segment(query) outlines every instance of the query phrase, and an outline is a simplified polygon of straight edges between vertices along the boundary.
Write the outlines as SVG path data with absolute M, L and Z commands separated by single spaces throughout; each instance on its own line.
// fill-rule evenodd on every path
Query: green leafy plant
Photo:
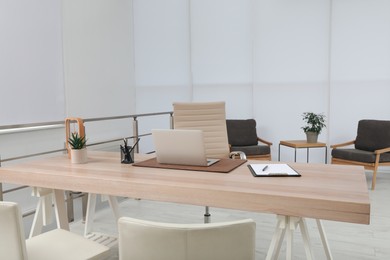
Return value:
M 86 140 L 85 136 L 81 138 L 77 132 L 73 132 L 69 138 L 68 142 L 70 145 L 72 149 L 81 149 L 86 147 Z
M 326 127 L 325 120 L 325 116 L 322 114 L 316 114 L 312 112 L 306 112 L 302 115 L 304 122 L 307 124 L 301 128 L 306 132 L 314 132 L 320 134 L 322 130 L 322 129 Z

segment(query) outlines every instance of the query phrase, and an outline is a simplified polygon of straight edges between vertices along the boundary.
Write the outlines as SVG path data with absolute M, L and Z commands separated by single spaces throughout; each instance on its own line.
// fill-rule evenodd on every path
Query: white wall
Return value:
M 0 1 L 0 125 L 6 125 L 30 123 L 41 121 L 48 121 L 61 120 L 65 115 L 65 106 L 62 61 L 61 0 L 34 0 L 28 1 L 16 0 L 14 1 Z
M 62 120 L 67 116 L 87 118 L 135 114 L 134 59 L 133 49 L 132 2 L 125 0 L 113 0 L 109 1 L 97 0 L 72 1 L 50 0 L 17 0 L 13 1 L 0 1 L 0 124 L 33 123 L 45 121 Z M 64 148 L 65 131 L 62 127 L 44 130 L 13 133 L 0 132 L 0 155 L 2 159 Z M 108 121 L 96 123 L 86 123 L 87 142 L 92 142 L 132 135 L 132 123 L 128 120 Z M 19 201 L 24 211 L 32 209 L 37 205 L 35 199 L 31 197 L 29 188 L 5 194 L 4 200 Z M 4 190 L 14 185 L 4 184 Z M 119 144 L 113 144 L 113 149 L 119 148 Z M 32 221 L 30 216 L 27 220 Z
M 353 132 L 357 121 L 364 118 L 389 119 L 390 115 L 388 96 L 390 96 L 390 33 L 390 18 L 388 10 L 390 10 L 390 2 L 385 0 L 373 1 L 357 1 L 345 0 L 343 1 L 334 1 L 332 16 L 332 41 L 330 99 L 330 111 L 331 115 L 330 130 L 331 134 L 330 141 L 334 143 L 343 140 L 350 140 L 354 138 Z
M 100 0 L 69 0 L 62 1 L 63 13 L 63 40 L 64 66 L 66 101 L 66 111 L 68 116 L 85 118 L 104 117 L 123 115 L 135 114 L 134 60 L 133 45 L 132 2 L 123 0 L 108 1 Z M 90 142 L 112 137 L 132 136 L 132 128 L 131 121 L 124 120 L 122 121 L 106 121 L 87 125 L 85 130 Z
M 357 120 L 365 118 L 390 119 L 389 99 L 390 93 L 390 2 L 386 0 L 293 0 L 82 0 L 28 0 L 0 1 L 0 124 L 54 120 L 69 116 L 86 118 L 166 111 L 171 111 L 172 101 L 199 101 L 222 100 L 227 102 L 227 118 L 256 118 L 260 136 L 273 142 L 273 158 L 277 159 L 278 142 L 283 139 L 303 139 L 301 114 L 306 111 L 325 112 L 328 125 L 319 140 L 332 144 L 353 139 L 356 133 Z M 64 147 L 64 129 L 51 129 L 46 131 L 14 134 L 0 134 L 0 155 L 4 158 Z M 108 121 L 87 126 L 87 134 L 91 142 L 111 137 L 120 137 L 133 134 L 129 120 L 113 123 Z M 169 116 L 147 118 L 140 121 L 142 133 L 158 127 L 168 127 Z M 323 150 L 316 150 L 310 155 L 313 162 L 323 162 Z M 24 199 L 30 194 L 17 195 L 25 207 L 33 208 L 34 204 Z M 293 151 L 285 148 L 282 153 L 283 160 L 293 160 Z M 306 161 L 305 151 L 299 151 L 297 161 Z M 144 151 L 149 151 L 150 140 L 142 144 Z M 21 105 L 12 110 L 10 105 Z
M 387 100 L 390 90 L 390 30 L 389 2 L 385 0 L 327 0 L 321 1 L 299 0 L 211 0 L 207 1 L 173 0 L 124 0 L 106 1 L 102 0 L 66 1 L 56 1 L 34 0 L 40 7 L 55 15 L 62 8 L 62 27 L 54 26 L 47 32 L 55 39 L 62 34 L 63 40 L 62 54 L 55 53 L 56 60 L 63 60 L 63 74 L 58 72 L 54 78 L 65 86 L 65 104 L 58 103 L 54 109 L 65 109 L 66 116 L 95 117 L 148 112 L 169 111 L 173 101 L 191 101 L 226 100 L 228 118 L 255 118 L 258 122 L 259 135 L 273 142 L 273 157 L 276 158 L 278 141 L 284 139 L 303 139 L 301 114 L 306 111 L 324 112 L 328 120 L 328 127 L 320 137 L 320 141 L 332 143 L 351 139 L 355 136 L 357 121 L 362 118 L 389 119 L 389 112 Z M 121 136 L 131 132 L 130 122 L 121 122 L 116 125 L 102 123 L 86 130 L 93 140 L 110 135 Z M 168 127 L 168 118 L 152 119 L 141 122 L 141 133 L 153 127 Z M 8 5 L 3 2 L 4 12 L 23 7 L 20 3 Z M 28 34 L 36 41 L 42 34 L 30 35 L 27 26 L 19 34 Z M 289 151 L 284 154 L 284 158 L 293 158 Z M 8 84 L 4 90 L 11 90 L 15 86 Z M 320 151 L 316 161 L 323 161 Z M 53 21 L 58 21 L 58 17 L 50 16 Z
M 390 33 L 390 19 L 387 13 L 390 6 L 389 1 L 349 0 L 318 1 L 304 0 L 232 0 L 184 1 L 134 0 L 134 23 L 136 83 L 137 93 L 137 112 L 164 110 L 170 110 L 172 101 L 198 101 L 221 100 L 227 101 L 227 118 L 256 118 L 259 135 L 273 142 L 273 158 L 276 159 L 279 140 L 304 139 L 302 113 L 307 111 L 326 114 L 328 126 L 320 136 L 319 140 L 331 144 L 354 139 L 358 120 L 363 118 L 390 119 L 390 113 L 387 98 L 390 94 Z M 323 162 L 323 151 L 313 151 L 312 161 Z M 293 151 L 282 151 L 283 159 L 293 160 Z M 304 150 L 298 152 L 298 161 L 305 161 L 306 155 Z

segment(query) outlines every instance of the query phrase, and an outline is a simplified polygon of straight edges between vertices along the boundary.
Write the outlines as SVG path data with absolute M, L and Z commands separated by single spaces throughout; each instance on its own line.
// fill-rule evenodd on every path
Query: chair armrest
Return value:
M 257 139 L 258 141 L 263 143 L 269 146 L 272 146 L 272 142 L 267 141 L 261 138 L 257 137 Z
M 390 147 L 386 147 L 388 148 L 378 149 L 380 150 L 375 150 L 375 154 L 382 154 L 383 153 L 390 152 Z
M 331 144 L 330 148 L 336 148 L 345 146 L 352 145 L 355 143 L 355 140 L 353 140 L 348 142 L 332 145 Z

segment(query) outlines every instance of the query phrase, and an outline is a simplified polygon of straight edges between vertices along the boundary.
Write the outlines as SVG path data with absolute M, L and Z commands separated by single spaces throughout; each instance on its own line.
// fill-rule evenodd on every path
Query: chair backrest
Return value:
M 118 222 L 119 238 L 119 260 L 129 259 L 146 260 L 225 260 L 255 260 L 255 233 L 256 225 L 254 221 L 250 219 L 230 222 L 201 224 L 170 224 L 139 220 L 126 217 L 121 217 Z
M 229 149 L 226 125 L 225 102 L 194 102 L 186 103 L 174 102 L 173 107 L 174 129 L 198 129 L 204 131 L 204 138 L 206 154 L 207 158 L 229 158 Z
M 23 227 L 22 223 L 21 214 L 19 207 L 16 203 L 0 201 L 0 259 L 15 260 L 22 260 L 27 259 L 26 245 L 24 236 L 25 236 Z
M 233 146 L 246 146 L 257 145 L 258 143 L 256 127 L 256 121 L 253 119 L 228 119 L 226 121 L 228 136 L 229 144 Z
M 369 151 L 373 151 L 384 148 L 390 147 L 390 121 L 380 120 L 370 120 L 364 119 L 366 120 L 360 120 L 358 124 L 357 136 L 355 142 L 355 148 L 361 150 Z

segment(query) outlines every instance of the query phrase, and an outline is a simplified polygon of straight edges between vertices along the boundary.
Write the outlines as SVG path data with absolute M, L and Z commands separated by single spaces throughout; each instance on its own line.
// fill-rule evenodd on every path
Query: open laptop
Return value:
M 158 163 L 199 166 L 210 166 L 220 160 L 218 159 L 214 159 L 206 158 L 204 143 L 203 131 L 199 130 L 168 129 L 152 129 L 152 135 Z

